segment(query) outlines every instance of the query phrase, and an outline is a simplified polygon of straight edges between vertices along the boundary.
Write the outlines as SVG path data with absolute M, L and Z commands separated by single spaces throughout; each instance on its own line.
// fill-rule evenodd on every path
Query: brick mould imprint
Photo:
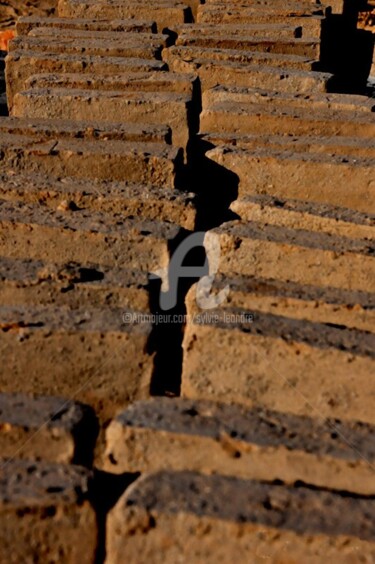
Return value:
M 0 17 L 0 30 L 14 25 L 15 36 L 0 54 L 0 460 L 0 562 L 50 562 L 99 564 L 260 562 L 319 564 L 328 560 L 344 564 L 371 563 L 375 560 L 374 500 L 375 492 L 375 314 L 375 168 L 373 67 L 374 35 L 359 24 L 369 6 L 354 0 L 127 0 L 61 0 L 32 2 L 25 9 L 6 1 Z

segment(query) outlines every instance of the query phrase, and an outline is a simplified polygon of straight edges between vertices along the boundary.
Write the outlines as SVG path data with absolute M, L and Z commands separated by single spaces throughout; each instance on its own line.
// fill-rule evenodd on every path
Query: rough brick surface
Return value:
M 165 70 L 166 66 L 164 62 L 157 60 L 125 57 L 115 57 L 89 56 L 83 53 L 79 55 L 60 53 L 57 57 L 55 53 L 35 51 L 13 51 L 7 55 L 6 76 L 8 104 L 11 109 L 15 93 L 23 90 L 27 79 L 38 73 L 72 73 L 110 75 L 131 72 L 151 72 Z
M 276 271 L 274 278 L 260 278 L 259 276 L 218 274 L 212 282 L 212 294 L 223 292 L 226 288 L 228 292 L 226 299 L 219 305 L 223 308 L 234 309 L 247 312 L 254 311 L 279 315 L 289 318 L 327 324 L 373 332 L 374 323 L 374 309 L 375 301 L 374 294 L 370 292 L 353 291 L 315 284 L 305 284 L 296 282 L 279 280 Z M 198 313 L 196 300 L 204 297 L 206 288 L 194 285 L 186 296 L 186 302 L 190 313 Z
M 359 420 L 374 423 L 372 404 L 374 391 L 371 387 L 371 375 L 374 369 L 374 334 L 366 331 L 350 330 L 344 327 L 295 319 L 273 314 L 234 308 L 211 311 L 209 316 L 187 326 L 184 337 L 184 361 L 182 379 L 182 393 L 184 397 L 215 399 L 222 401 L 233 401 L 251 406 L 261 405 L 271 409 L 312 416 L 317 413 L 322 417 L 333 417 Z M 332 365 L 336 370 L 332 374 Z
M 236 273 L 308 284 L 369 292 L 374 292 L 374 271 L 375 265 L 373 244 L 369 241 L 353 239 L 322 233 L 311 232 L 306 229 L 291 229 L 269 224 L 263 219 L 258 222 L 235 221 L 226 223 L 212 232 L 219 238 L 221 246 L 221 256 L 219 260 L 219 271 L 227 273 L 232 272 Z M 286 263 L 284 253 L 289 255 Z
M 168 1 L 160 0 L 156 3 L 152 0 L 131 0 L 125 4 L 120 1 L 114 1 L 110 3 L 87 0 L 59 0 L 58 5 L 58 13 L 60 17 L 69 18 L 121 19 L 135 18 L 145 20 L 156 21 L 159 31 L 171 26 L 189 21 L 191 21 L 191 10 L 186 4 L 177 0 L 172 0 Z
M 149 341 L 152 328 L 147 318 L 138 320 L 137 312 L 121 309 L 99 308 L 69 310 L 65 308 L 38 306 L 9 306 L 0 308 L 0 349 L 3 362 L 0 372 L 0 385 L 4 392 L 20 392 L 62 396 L 68 398 L 74 397 L 93 406 L 103 421 L 134 400 L 148 397 L 153 369 L 153 355 L 149 348 Z
M 235 405 L 229 405 L 205 401 L 160 398 L 147 402 L 136 403 L 122 413 L 111 423 L 106 432 L 105 468 L 114 473 L 165 470 L 189 470 L 230 475 L 245 478 L 256 478 L 270 481 L 277 480 L 293 485 L 298 480 L 321 487 L 345 490 L 372 496 L 375 489 L 375 473 L 372 465 L 375 455 L 373 442 L 374 432 L 373 426 L 352 422 L 348 423 L 335 420 L 320 421 L 316 419 L 258 409 L 248 409 Z M 356 452 L 350 445 L 356 445 Z
M 2 393 L 0 397 L 0 450 L 3 458 L 21 458 L 63 463 L 79 463 L 86 464 L 90 463 L 97 432 L 97 424 L 93 411 L 86 406 L 62 398 L 43 396 L 29 396 L 24 394 Z
M 58 561 L 90 563 L 94 562 L 97 545 L 97 532 L 96 515 L 89 501 L 89 486 L 92 475 L 84 469 L 79 467 L 23 461 L 8 461 L 3 459 L 0 464 L 0 560 L 10 563 L 44 561 Z
M 52 17 L 42 18 L 35 16 L 28 16 L 19 18 L 16 25 L 17 36 L 23 36 L 28 35 L 30 31 L 40 27 L 61 30 L 79 30 L 95 32 L 97 31 L 128 32 L 151 33 L 153 30 L 153 23 L 149 21 L 145 22 L 134 20 L 99 20 L 81 19 L 77 18 L 73 19 Z
M 85 178 L 101 180 L 122 180 L 173 188 L 176 182 L 176 175 L 182 165 L 182 152 L 168 144 L 170 137 L 170 129 L 165 126 L 134 124 L 79 122 L 64 120 L 54 120 L 53 124 L 48 120 L 17 119 L 10 118 L 2 120 L 0 126 L 1 136 L 0 147 L 1 151 L 0 170 L 6 172 L 13 170 L 20 172 L 48 174 L 54 176 Z
M 373 52 L 372 35 L 357 28 L 359 4 L 354 0 L 333 0 L 322 4 L 302 0 L 60 0 L 52 18 L 25 17 L 19 22 L 4 65 L 5 52 L 0 52 L 0 114 L 12 116 L 0 119 L 0 451 L 8 460 L 0 463 L 0 562 L 165 563 L 270 562 L 277 564 L 336 562 L 346 564 L 375 562 L 374 533 L 374 295 L 374 101 L 371 83 L 365 86 Z M 181 272 L 174 309 L 166 311 L 160 293 L 173 290 L 178 267 L 202 266 L 204 249 L 195 248 L 177 265 L 181 242 L 193 231 L 208 254 L 203 281 L 195 269 Z M 69 463 L 65 466 L 46 464 L 46 460 Z M 76 464 L 94 468 L 93 476 Z
M 103 265 L 88 263 L 81 264 L 73 262 L 65 263 L 48 263 L 42 260 L 16 259 L 0 257 L 0 302 L 3 307 L 9 304 L 34 306 L 38 305 L 59 307 L 66 306 L 73 310 L 78 310 L 83 307 L 100 309 L 106 307 L 132 309 L 136 311 L 150 312 L 150 302 L 149 281 L 147 273 L 123 268 L 116 268 Z
M 114 267 L 136 269 L 150 272 L 167 266 L 169 261 L 169 245 L 179 234 L 179 227 L 169 223 L 118 216 L 99 212 L 95 213 L 84 210 L 54 210 L 20 202 L 0 201 L 0 221 L 2 232 L 2 238 L 0 248 L 1 255 L 11 258 L 31 258 L 62 263 L 73 261 L 83 263 L 90 262 Z
M 218 476 L 208 477 L 189 472 L 177 473 L 162 472 L 147 476 L 134 484 L 111 512 L 108 521 L 108 545 L 107 562 L 111 564 L 122 562 L 126 558 L 130 561 L 147 560 L 151 558 L 155 562 L 175 562 L 178 558 L 196 562 L 208 562 L 227 561 L 234 558 L 244 562 L 252 553 L 258 562 L 267 557 L 272 562 L 280 562 L 280 556 L 286 561 L 318 561 L 329 557 L 344 562 L 355 562 L 357 558 L 370 563 L 374 553 L 373 504 L 371 500 L 345 497 L 328 492 L 310 490 L 306 488 L 295 489 Z
M 38 203 L 58 211 L 90 210 L 94 212 L 121 214 L 122 218 L 133 217 L 171 222 L 193 231 L 196 220 L 197 210 L 197 199 L 193 193 L 187 193 L 175 190 L 167 190 L 150 185 L 143 185 L 124 182 L 117 182 L 77 179 L 68 177 L 60 179 L 38 174 L 27 175 L 10 173 L 0 175 L 0 198 L 9 201 L 18 201 L 33 204 Z

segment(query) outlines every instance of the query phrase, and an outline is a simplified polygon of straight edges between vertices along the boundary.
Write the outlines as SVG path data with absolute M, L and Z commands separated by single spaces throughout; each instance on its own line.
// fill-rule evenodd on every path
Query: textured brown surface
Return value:
M 373 501 L 345 497 L 322 491 L 315 491 L 303 488 L 293 489 L 216 476 L 205 477 L 192 473 L 164 473 L 148 476 L 137 482 L 123 497 L 110 514 L 108 522 L 108 563 L 122 562 L 124 557 L 135 562 L 140 550 L 145 558 L 152 558 L 156 562 L 175 562 L 178 557 L 184 561 L 207 562 L 227 561 L 234 557 L 244 562 L 251 554 L 254 562 L 258 563 L 266 558 L 273 563 L 282 561 L 297 562 L 306 560 L 317 563 L 328 556 L 343 562 L 355 562 L 359 559 L 370 563 L 374 553 L 373 538 L 374 534 L 371 513 L 373 509 Z
M 79 467 L 22 461 L 9 461 L 2 459 L 0 465 L 0 559 L 13 564 L 18 562 L 53 561 L 79 562 L 90 563 L 94 561 L 97 544 L 97 527 L 95 513 L 89 501 L 89 486 L 92 475 L 84 469 Z
M 149 0 L 60 0 L 54 17 L 40 17 L 29 3 L 5 62 L 0 52 L 0 114 L 6 116 L 5 86 L 11 118 L 0 118 L 0 451 L 11 459 L 0 464 L 0 561 L 33 563 L 197 563 L 238 562 L 286 564 L 333 562 L 352 564 L 374 562 L 374 295 L 374 97 L 367 80 L 373 54 L 371 34 L 356 29 L 358 5 L 350 0 L 319 4 L 306 0 Z M 175 308 L 165 310 L 159 294 L 174 289 L 175 276 L 166 276 L 190 230 L 207 249 L 206 276 L 198 282 L 196 270 L 179 283 Z M 203 248 L 187 254 L 183 266 L 203 265 Z M 78 462 L 94 469 L 92 474 L 73 465 Z M 69 463 L 59 467 L 46 461 Z
M 1 3 L 0 18 L 0 30 L 14 27 L 15 23 L 20 16 L 29 16 L 34 15 L 37 17 L 43 17 L 52 15 L 54 12 L 57 4 L 57 0 L 29 0 L 26 2 L 19 0 L 6 0 Z
M 189 469 L 201 472 L 267 480 L 279 480 L 292 485 L 299 480 L 322 487 L 349 491 L 372 496 L 375 488 L 375 475 L 372 462 L 375 456 L 374 427 L 356 422 L 344 422 L 332 419 L 322 422 L 317 419 L 258 409 L 247 409 L 240 406 L 195 400 L 159 398 L 148 402 L 137 402 L 122 413 L 111 423 L 106 432 L 105 466 L 110 472 L 173 470 Z
M 29 396 L 24 394 L 2 393 L 0 397 L 0 446 L 3 459 L 13 457 L 65 463 L 76 463 L 89 464 L 92 457 L 92 450 L 95 443 L 97 431 L 97 424 L 94 412 L 86 406 L 61 398 L 45 396 Z

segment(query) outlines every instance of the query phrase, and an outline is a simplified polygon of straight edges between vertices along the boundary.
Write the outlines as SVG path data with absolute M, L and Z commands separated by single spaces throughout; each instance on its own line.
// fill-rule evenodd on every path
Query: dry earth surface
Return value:
M 368 83 L 375 37 L 359 27 L 356 1 L 256 0 L 59 0 L 56 14 L 49 3 L 1 3 L 0 30 L 16 31 L 0 58 L 0 562 L 110 564 L 204 564 L 235 562 L 285 564 L 335 562 L 346 564 L 375 563 L 375 197 L 375 101 Z M 176 256 L 193 238 L 197 249 L 186 256 L 189 265 L 201 266 L 205 250 L 213 276 L 183 280 L 174 297 L 173 275 L 169 283 L 176 305 L 166 308 L 158 277 L 176 273 Z

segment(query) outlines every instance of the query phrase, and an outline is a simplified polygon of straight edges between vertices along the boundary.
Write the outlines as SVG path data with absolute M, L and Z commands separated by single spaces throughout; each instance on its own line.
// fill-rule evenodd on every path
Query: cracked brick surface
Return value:
M 47 15 L 46 3 L 32 4 L 18 21 L 8 54 L 0 52 L 0 172 L 0 558 L 1 562 L 132 563 L 297 562 L 318 563 L 328 560 L 350 564 L 374 562 L 374 302 L 374 89 L 367 81 L 373 58 L 373 36 L 358 27 L 359 11 L 370 9 L 353 1 L 267 0 L 58 0 Z M 199 245 L 177 266 L 178 253 L 193 233 Z M 7 26 L 19 14 L 12 1 L 6 3 Z M 166 310 L 163 301 L 176 290 L 174 307 Z M 178 266 L 189 279 L 174 281 Z

